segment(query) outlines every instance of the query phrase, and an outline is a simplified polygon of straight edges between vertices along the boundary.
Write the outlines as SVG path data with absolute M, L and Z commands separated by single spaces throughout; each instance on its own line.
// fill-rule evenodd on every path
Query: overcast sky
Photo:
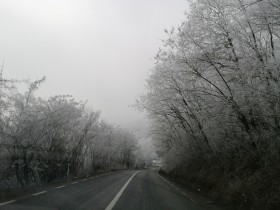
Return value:
M 179 25 L 183 19 L 187 4 L 186 0 L 0 0 L 0 59 L 5 61 L 4 77 L 22 79 L 29 78 L 33 80 L 46 76 L 47 80 L 37 93 L 44 97 L 59 94 L 70 94 L 79 100 L 88 100 L 88 105 L 97 110 L 101 110 L 103 118 L 110 122 L 125 125 L 143 118 L 141 114 L 129 107 L 143 91 L 149 70 L 154 64 L 153 58 L 161 44 L 160 40 L 165 38 L 164 29 Z

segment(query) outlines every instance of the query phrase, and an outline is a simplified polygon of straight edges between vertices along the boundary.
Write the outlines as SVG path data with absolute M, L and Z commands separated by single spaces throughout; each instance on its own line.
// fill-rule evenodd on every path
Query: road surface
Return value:
M 156 170 L 145 170 L 141 171 L 129 170 L 123 170 L 78 180 L 47 188 L 41 191 L 35 192 L 29 195 L 0 203 L 0 209 L 11 210 L 37 210 L 63 209 L 72 210 L 76 209 L 87 210 L 159 210 L 194 210 L 219 209 L 209 204 L 209 207 L 201 204 L 199 200 L 193 195 L 188 193 L 159 175 Z

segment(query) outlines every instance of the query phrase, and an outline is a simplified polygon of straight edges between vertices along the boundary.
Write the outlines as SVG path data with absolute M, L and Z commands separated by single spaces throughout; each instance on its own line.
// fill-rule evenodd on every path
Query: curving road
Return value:
M 177 210 L 219 210 L 219 208 L 214 206 L 207 200 L 196 194 L 181 188 L 162 177 L 154 170 L 145 170 L 141 171 L 129 170 L 118 171 L 74 181 L 66 183 L 63 185 L 53 186 L 26 196 L 14 199 L 0 204 L 0 209 L 11 210 L 33 210 L 65 209 L 70 210 L 74 209 L 89 210 Z

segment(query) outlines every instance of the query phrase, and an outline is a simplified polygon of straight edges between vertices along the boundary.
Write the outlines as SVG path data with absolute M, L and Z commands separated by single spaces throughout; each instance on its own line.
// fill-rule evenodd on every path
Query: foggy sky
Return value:
M 161 44 L 161 39 L 165 38 L 164 29 L 179 25 L 183 19 L 187 4 L 186 0 L 0 0 L 0 59 L 5 61 L 4 76 L 9 78 L 24 79 L 29 78 L 33 80 L 46 76 L 47 80 L 38 91 L 39 95 L 45 97 L 60 94 L 71 94 L 78 100 L 88 100 L 88 105 L 95 110 L 101 110 L 103 118 L 110 122 L 125 125 L 140 119 L 144 116 L 130 107 L 144 90 L 145 80 L 154 62 L 153 58 Z

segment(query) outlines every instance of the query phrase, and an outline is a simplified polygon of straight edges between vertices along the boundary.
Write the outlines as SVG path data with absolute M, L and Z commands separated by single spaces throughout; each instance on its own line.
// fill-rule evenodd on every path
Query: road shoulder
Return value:
M 180 189 L 186 196 L 187 197 L 195 203 L 203 208 L 207 209 L 208 210 L 227 210 L 227 208 L 222 204 L 215 201 L 214 201 L 206 195 L 199 192 L 201 190 L 197 188 L 197 189 L 192 188 L 172 177 L 165 174 L 161 173 L 157 170 L 156 172 L 158 175 L 160 177 L 166 182 L 175 188 Z

